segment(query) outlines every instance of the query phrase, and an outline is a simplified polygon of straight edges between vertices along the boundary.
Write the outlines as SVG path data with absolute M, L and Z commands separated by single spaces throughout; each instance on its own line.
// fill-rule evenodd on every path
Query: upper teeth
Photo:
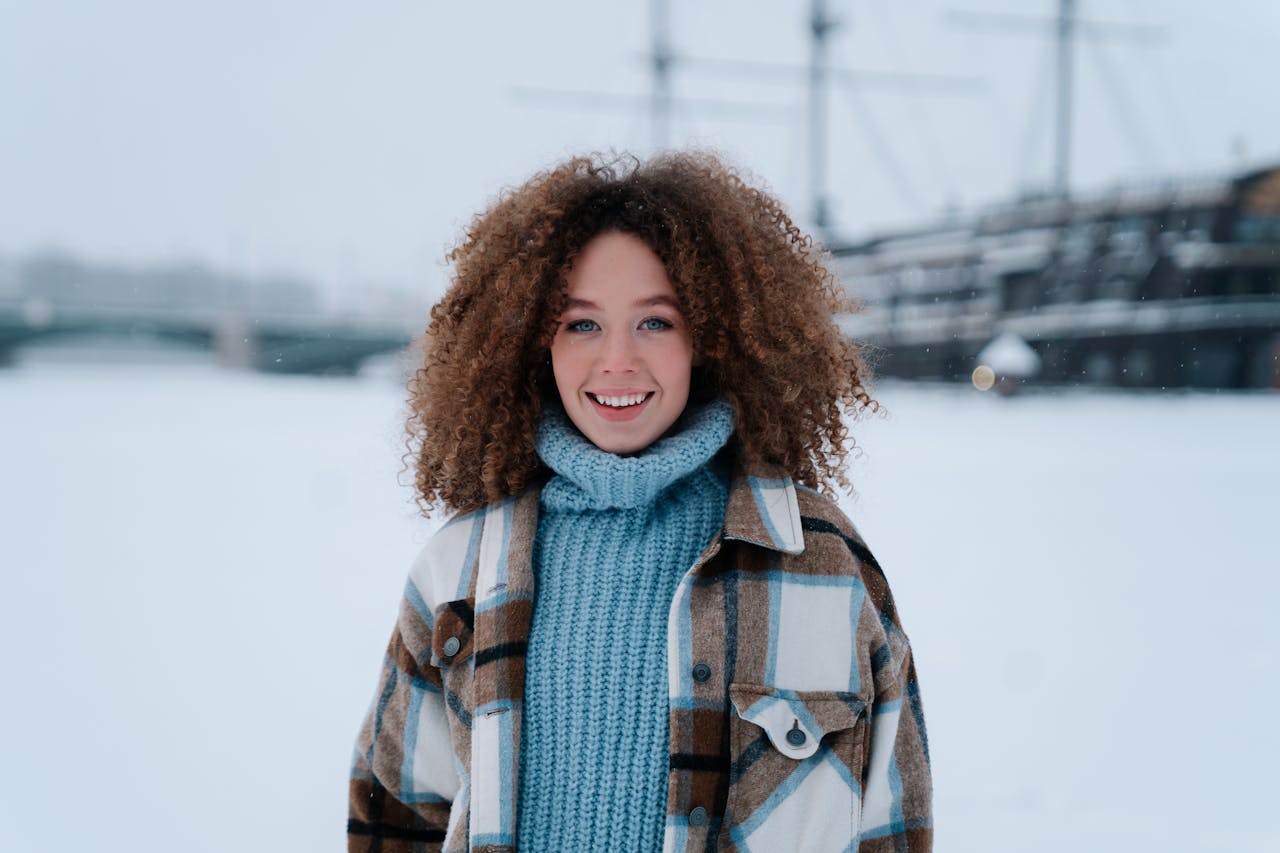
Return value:
M 637 404 L 643 401 L 647 395 L 643 393 L 612 397 L 608 397 L 595 394 L 592 394 L 593 398 L 602 404 L 612 407 L 623 407 Z

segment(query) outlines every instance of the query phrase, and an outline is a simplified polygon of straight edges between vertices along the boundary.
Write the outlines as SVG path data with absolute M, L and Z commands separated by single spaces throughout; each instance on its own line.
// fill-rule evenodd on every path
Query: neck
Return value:
M 649 505 L 674 484 L 703 469 L 726 443 L 734 428 L 733 409 L 727 401 L 717 400 L 703 406 L 688 408 L 670 433 L 635 455 L 624 457 L 601 450 L 582 435 L 557 406 L 544 412 L 537 440 L 537 453 L 556 475 L 543 490 L 543 502 L 546 507 L 574 510 L 619 508 L 628 509 Z

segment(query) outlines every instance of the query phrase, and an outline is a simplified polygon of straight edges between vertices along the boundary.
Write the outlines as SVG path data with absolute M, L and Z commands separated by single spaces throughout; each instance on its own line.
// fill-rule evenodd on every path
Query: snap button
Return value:
M 449 638 L 444 642 L 443 651 L 445 656 L 451 657 L 457 654 L 461 646 L 460 640 L 455 636 Z
M 698 663 L 693 667 L 692 674 L 693 678 L 696 682 L 703 683 L 709 680 L 711 676 L 711 667 L 705 663 Z
M 800 747 L 805 744 L 807 737 L 804 731 L 799 728 L 797 720 L 794 724 L 792 729 L 787 732 L 786 737 L 787 743 L 794 747 Z
M 693 827 L 701 827 L 707 825 L 707 812 L 705 808 L 701 807 L 696 807 L 690 812 L 688 817 L 689 825 Z

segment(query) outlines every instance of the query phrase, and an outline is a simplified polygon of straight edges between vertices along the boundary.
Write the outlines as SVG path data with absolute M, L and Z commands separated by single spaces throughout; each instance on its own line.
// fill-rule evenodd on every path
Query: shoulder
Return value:
M 805 549 L 799 556 L 840 567 L 847 571 L 858 571 L 879 565 L 851 520 L 834 501 L 814 490 L 797 484 L 795 491 Z
M 532 531 L 536 530 L 537 508 L 537 489 L 531 489 L 521 494 L 469 511 L 453 515 L 427 541 L 410 568 L 409 585 L 431 609 L 445 602 L 466 598 L 472 594 L 473 580 L 482 549 L 496 548 L 504 550 L 511 548 L 531 546 Z
M 805 486 L 796 485 L 795 489 L 804 541 L 804 551 L 789 558 L 793 569 L 811 573 L 836 574 L 853 578 L 865 589 L 870 603 L 882 615 L 896 622 L 896 615 L 892 597 L 884 570 L 852 521 L 833 500 Z
M 910 642 L 904 630 L 887 577 L 879 562 L 850 519 L 832 500 L 808 488 L 797 485 L 796 492 L 804 538 L 804 551 L 789 558 L 791 571 L 811 576 L 836 575 L 852 587 L 850 606 L 857 611 L 855 625 L 856 645 L 867 653 L 860 664 L 864 675 L 874 683 L 878 694 L 890 695 L 910 652 Z
M 476 552 L 488 507 L 452 516 L 430 536 L 410 567 L 407 594 L 419 597 L 430 610 L 441 602 L 465 597 L 466 586 L 462 578 L 471 554 Z

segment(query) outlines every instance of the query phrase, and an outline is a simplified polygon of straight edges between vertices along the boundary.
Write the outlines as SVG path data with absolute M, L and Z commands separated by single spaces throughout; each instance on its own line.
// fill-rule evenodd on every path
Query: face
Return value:
M 573 424 L 600 449 L 621 455 L 638 453 L 663 435 L 681 415 L 688 401 L 693 353 L 691 335 L 662 262 L 642 240 L 629 234 L 610 232 L 596 237 L 586 244 L 567 277 L 567 303 L 550 348 L 553 372 L 562 403 Z

